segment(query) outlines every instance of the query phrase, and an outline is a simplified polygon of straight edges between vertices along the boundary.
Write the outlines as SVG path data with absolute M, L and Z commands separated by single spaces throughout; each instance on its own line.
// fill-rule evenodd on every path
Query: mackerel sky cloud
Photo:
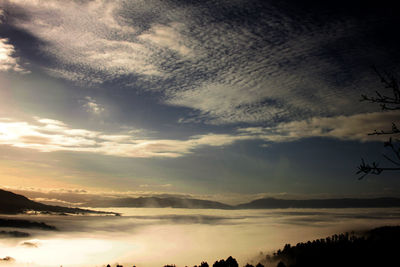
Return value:
M 18 10 L 26 15 L 13 18 L 13 24 L 43 41 L 39 49 L 54 58 L 54 66 L 43 66 L 51 75 L 91 85 L 105 82 L 124 77 L 127 83 L 132 79 L 142 79 L 139 90 L 156 91 L 162 94 L 164 103 L 194 109 L 197 113 L 195 119 L 214 124 L 239 123 L 254 123 L 281 118 L 291 119 L 299 114 L 303 116 L 351 114 L 355 112 L 354 107 L 355 88 L 348 76 L 361 71 L 356 80 L 364 79 L 370 65 L 357 66 L 355 61 L 346 63 L 378 48 L 368 47 L 355 51 L 352 47 L 367 28 L 354 19 L 324 20 L 319 27 L 312 23 L 320 18 L 305 18 L 302 22 L 297 21 L 280 7 L 272 5 L 251 11 L 254 16 L 240 21 L 240 16 L 259 3 L 253 2 L 247 3 L 239 1 L 229 4 L 210 1 L 221 12 L 217 18 L 206 6 L 199 8 L 195 5 L 181 5 L 169 1 L 145 3 L 140 1 L 126 2 L 91 1 L 83 3 L 73 1 L 64 3 L 57 1 L 40 2 L 32 1 L 10 1 L 7 5 L 11 15 Z M 347 47 L 340 51 L 335 45 L 340 39 Z M 350 73 L 340 74 L 343 68 L 350 69 Z M 230 11 L 239 13 L 234 17 Z M 365 80 L 363 86 L 371 81 Z M 376 58 L 377 64 L 382 59 Z M 333 101 L 337 105 L 329 105 Z
M 299 151 L 313 151 L 320 139 L 325 142 L 328 150 L 346 143 L 352 148 L 351 161 L 355 167 L 366 147 L 375 153 L 382 154 L 378 145 L 385 137 L 366 135 L 376 129 L 390 129 L 391 123 L 399 118 L 399 112 L 382 112 L 379 107 L 359 101 L 361 94 L 373 94 L 375 90 L 383 88 L 372 67 L 398 73 L 400 36 L 393 36 L 393 25 L 398 25 L 400 19 L 389 7 L 327 0 L 323 5 L 315 1 L 216 1 L 143 0 L 127 1 L 41 1 L 1 0 L 0 5 L 0 116 L 0 143 L 2 148 L 62 154 L 71 159 L 78 154 L 119 158 L 124 170 L 129 169 L 127 160 L 149 160 L 147 167 L 158 165 L 151 160 L 176 160 L 176 166 L 181 166 L 181 160 L 190 161 L 187 165 L 206 164 L 207 156 L 222 150 L 225 158 L 245 157 L 240 166 L 254 170 L 259 184 L 263 173 L 269 173 L 277 179 L 281 170 L 268 172 L 264 168 L 276 147 L 282 147 L 278 155 L 289 153 L 295 145 Z M 234 177 L 238 191 L 243 177 L 231 169 L 224 174 L 225 162 L 210 169 L 210 176 Z M 168 167 L 163 175 L 178 175 L 178 167 Z M 194 181 L 198 175 L 187 175 L 187 180 Z M 326 164 L 334 157 L 327 154 Z M 166 180 L 161 184 L 175 184 Z

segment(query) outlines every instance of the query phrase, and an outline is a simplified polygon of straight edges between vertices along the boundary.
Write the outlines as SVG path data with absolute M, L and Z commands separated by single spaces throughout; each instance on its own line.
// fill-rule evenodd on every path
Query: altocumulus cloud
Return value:
M 44 62 L 37 63 L 50 74 L 80 83 L 99 85 L 116 79 L 132 86 L 132 90 L 156 91 L 162 94 L 162 102 L 168 105 L 191 108 L 197 112 L 182 118 L 181 122 L 201 122 L 215 124 L 240 123 L 259 123 L 276 119 L 288 121 L 306 117 L 350 115 L 358 112 L 356 106 L 349 104 L 355 102 L 354 76 L 363 77 L 356 81 L 364 88 L 371 86 L 371 79 L 367 73 L 365 62 L 379 61 L 379 47 L 373 43 L 360 44 L 366 33 L 374 35 L 379 29 L 379 16 L 372 16 L 361 23 L 351 16 L 337 17 L 311 16 L 307 13 L 294 16 L 289 6 L 277 5 L 271 1 L 208 1 L 183 4 L 179 1 L 76 1 L 10 1 L 3 4 L 13 26 L 28 32 L 44 43 L 39 48 L 43 54 L 50 55 L 57 61 L 49 66 Z
M 275 142 L 287 142 L 294 141 L 305 138 L 318 137 L 322 137 L 333 138 L 343 140 L 351 140 L 364 142 L 371 141 L 380 141 L 387 140 L 387 136 L 383 135 L 368 135 L 368 133 L 372 133 L 375 129 L 390 131 L 392 122 L 398 120 L 400 114 L 397 110 L 390 112 L 380 112 L 359 114 L 348 116 L 326 117 L 316 117 L 306 120 L 281 123 L 273 127 L 251 127 L 239 129 L 239 132 L 246 134 L 252 134 L 266 141 Z

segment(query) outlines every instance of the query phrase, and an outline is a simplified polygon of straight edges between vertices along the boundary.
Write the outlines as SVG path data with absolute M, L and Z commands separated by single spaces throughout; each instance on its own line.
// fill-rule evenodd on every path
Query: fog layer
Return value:
M 30 236 L 14 238 L 12 236 L 0 237 L 0 258 L 10 257 L 16 260 L 0 262 L 9 266 L 39 266 L 99 266 L 118 263 L 126 265 L 149 266 L 162 266 L 166 264 L 175 264 L 179 266 L 192 266 L 206 260 L 211 264 L 216 260 L 233 255 L 242 266 L 251 261 L 261 252 L 266 253 L 280 248 L 287 243 L 293 244 L 346 231 L 356 231 L 384 225 L 396 225 L 400 223 L 400 209 L 292 209 L 270 210 L 205 210 L 171 209 L 114 208 L 112 211 L 123 213 L 122 217 L 108 216 L 65 216 L 35 215 L 1 216 L 5 219 L 27 219 L 54 225 L 58 231 L 47 231 L 36 229 L 24 229 Z M 3 227 L 0 231 L 15 231 L 12 227 Z

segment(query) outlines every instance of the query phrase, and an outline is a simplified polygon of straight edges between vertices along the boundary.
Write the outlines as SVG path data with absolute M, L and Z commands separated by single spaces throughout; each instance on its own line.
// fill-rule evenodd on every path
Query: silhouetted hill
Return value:
M 265 198 L 252 201 L 248 203 L 242 204 L 235 206 L 235 208 L 240 209 L 271 209 L 282 208 L 280 209 L 289 208 L 363 208 L 400 207 L 400 198 L 384 198 L 362 199 L 351 198 L 335 199 L 320 199 L 298 200 L 289 200 L 270 198 Z
M 0 189 L 0 213 L 5 214 L 13 214 L 22 213 L 30 210 L 44 212 L 69 213 L 75 213 L 73 214 L 82 213 L 88 213 L 111 214 L 115 214 L 113 213 L 105 212 L 89 210 L 86 209 L 72 208 L 57 206 L 46 205 L 41 203 L 30 200 L 24 196 L 7 191 Z
M 279 250 L 272 255 L 267 255 L 265 259 L 261 259 L 262 263 L 268 266 L 272 266 L 303 267 L 309 267 L 326 266 L 324 267 L 351 266 L 376 267 L 377 266 L 398 266 L 398 242 L 400 239 L 400 226 L 387 226 L 374 229 L 362 234 L 357 235 L 345 233 L 304 243 L 299 243 L 294 246 L 286 244 L 282 250 Z
M 233 207 L 229 205 L 214 201 L 195 199 L 188 198 L 168 197 L 147 197 L 131 198 L 119 198 L 105 199 L 88 202 L 83 204 L 83 206 L 93 207 L 97 208 L 102 207 L 133 207 L 137 208 L 141 207 L 154 208 L 168 208 L 166 207 L 175 208 L 202 209 L 232 209 Z

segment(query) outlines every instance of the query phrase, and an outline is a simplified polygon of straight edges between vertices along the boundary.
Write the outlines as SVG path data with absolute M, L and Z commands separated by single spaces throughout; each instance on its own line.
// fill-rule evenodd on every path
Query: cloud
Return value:
M 271 142 L 290 142 L 305 138 L 318 137 L 322 137 L 333 138 L 341 140 L 350 140 L 366 142 L 369 141 L 386 141 L 388 137 L 385 135 L 367 135 L 375 130 L 381 130 L 390 131 L 392 123 L 398 121 L 400 115 L 397 110 L 392 112 L 384 112 L 366 113 L 349 116 L 323 117 L 315 117 L 307 120 L 295 121 L 285 123 L 281 123 L 272 127 L 251 127 L 239 129 L 239 133 L 250 134 L 257 136 L 261 139 Z
M 161 215 L 139 216 L 129 216 L 130 218 L 139 220 L 148 221 L 148 224 L 158 224 L 163 221 L 175 224 L 212 224 L 216 225 L 235 224 L 242 224 L 241 220 L 250 218 L 253 216 L 226 216 L 204 215 L 199 214 L 193 215 L 180 215 L 172 214 L 170 215 Z
M 71 202 L 70 202 L 54 198 L 49 198 L 39 197 L 37 198 L 33 198 L 32 200 L 46 204 L 51 205 L 65 206 L 69 207 L 74 206 L 78 206 L 82 204 L 83 203 Z
M 138 186 L 141 188 L 168 188 L 172 187 L 172 184 L 142 184 Z
M 82 105 L 88 110 L 86 111 L 97 115 L 103 112 L 104 112 L 105 109 L 101 105 L 96 102 L 96 100 L 89 96 L 85 97 L 85 103 Z
M 196 120 L 203 119 L 208 122 L 214 124 L 245 122 L 258 122 L 273 119 L 277 114 L 285 112 L 284 110 L 271 101 L 271 105 L 267 105 L 265 100 L 255 88 L 251 89 L 233 85 L 215 84 L 210 84 L 192 90 L 182 91 L 178 91 L 172 94 L 166 100 L 167 104 L 192 108 L 200 111 L 201 115 Z M 193 122 L 193 119 L 181 119 L 180 122 Z
M 375 14 L 361 24 L 351 16 L 319 19 L 309 14 L 295 17 L 292 12 L 305 12 L 291 7 L 275 5 L 266 1 L 210 1 L 195 4 L 176 5 L 172 2 L 154 0 L 129 2 L 96 0 L 92 1 L 9 1 L 10 5 L 24 11 L 27 15 L 22 18 L 9 7 L 12 25 L 28 32 L 44 42 L 39 48 L 41 52 L 56 59 L 56 63 L 49 65 L 42 63 L 43 67 L 49 74 L 85 84 L 101 84 L 121 77 L 126 86 L 130 83 L 133 90 L 157 91 L 162 95 L 161 99 L 164 104 L 189 108 L 197 111 L 185 115 L 179 122 L 200 122 L 216 124 L 253 123 L 297 120 L 304 117 L 349 115 L 369 109 L 353 104 L 359 95 L 354 85 L 367 90 L 374 86 L 365 62 L 384 62 L 381 48 L 367 42 L 359 46 L 365 32 L 380 33 Z
M 15 52 L 15 47 L 11 44 L 9 43 L 9 39 L 5 38 L 0 38 L 0 72 L 3 71 L 13 71 L 15 72 L 25 74 L 30 72 L 26 70 L 19 64 L 19 58 L 15 56 L 16 50 Z M 1 17 L 2 12 L 0 13 L 0 19 Z
M 5 17 L 4 10 L 3 11 L 0 7 L 0 23 L 3 22 L 3 21 Z
M 34 1 L 10 1 L 9 9 L 19 8 L 28 14 L 23 20 L 16 16 L 14 22 L 16 26 L 29 32 L 41 40 L 45 41 L 47 45 L 39 47 L 43 52 L 52 56 L 57 60 L 58 64 L 51 66 L 43 66 L 48 73 L 57 77 L 65 78 L 76 82 L 88 84 L 97 84 L 113 78 L 128 74 L 155 75 L 160 74 L 157 66 L 151 63 L 151 57 L 153 53 L 148 46 L 137 40 L 138 30 L 127 22 L 120 14 L 123 8 L 121 1 L 113 2 L 96 0 L 96 1 L 79 2 L 73 1 L 68 2 L 50 1 L 46 2 Z M 162 34 L 162 29 L 158 36 Z
M 185 41 L 183 37 L 177 29 L 182 28 L 183 25 L 176 23 L 169 25 L 153 25 L 151 29 L 147 32 L 142 34 L 138 37 L 141 40 L 147 41 L 155 45 L 172 50 L 183 56 L 188 56 L 194 53 L 190 48 L 185 45 Z
M 108 134 L 97 131 L 72 128 L 60 121 L 48 119 L 36 118 L 36 123 L 31 123 L 6 119 L 0 121 L 0 144 L 46 152 L 63 151 L 86 152 L 120 157 L 147 158 L 157 157 L 166 158 L 176 158 L 192 153 L 197 149 L 204 147 L 220 147 L 229 146 L 239 141 L 260 140 L 268 142 L 290 142 L 306 138 L 321 137 L 365 142 L 370 141 L 382 141 L 388 138 L 384 135 L 366 135 L 374 130 L 390 130 L 391 123 L 399 119 L 399 111 L 366 113 L 347 116 L 325 117 L 316 117 L 304 120 L 280 123 L 270 127 L 256 127 L 238 128 L 236 132 L 231 134 L 215 134 L 211 133 L 191 136 L 185 140 L 169 139 L 145 139 L 126 134 Z
M 128 135 L 113 135 L 105 134 L 101 132 L 70 128 L 62 122 L 55 120 L 36 118 L 36 123 L 32 123 L 17 121 L 13 121 L 9 119 L 4 120 L 0 120 L 0 144 L 23 148 L 33 149 L 42 152 L 67 151 L 86 152 L 123 157 L 145 158 L 158 157 L 165 157 L 169 158 L 180 157 L 186 154 L 192 153 L 196 148 L 207 146 L 217 147 L 234 144 L 235 141 L 253 139 L 255 137 L 251 136 L 220 134 L 206 134 L 193 136 L 186 140 L 160 139 L 138 139 Z

